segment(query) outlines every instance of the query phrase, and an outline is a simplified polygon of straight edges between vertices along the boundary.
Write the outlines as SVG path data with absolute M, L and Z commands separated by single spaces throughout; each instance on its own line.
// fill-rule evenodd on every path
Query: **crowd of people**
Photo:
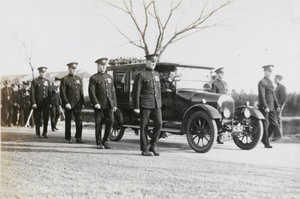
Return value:
M 9 80 L 4 81 L 1 91 L 1 125 L 11 127 L 11 125 L 24 127 L 26 125 L 35 126 L 36 138 L 48 138 L 48 122 L 50 117 L 52 131 L 58 130 L 56 125 L 61 114 L 64 114 L 65 122 L 65 141 L 72 144 L 71 127 L 72 114 L 75 118 L 76 130 L 75 135 L 76 143 L 84 143 L 82 136 L 82 111 L 85 103 L 84 99 L 82 79 L 74 73 L 79 65 L 76 61 L 67 64 L 69 74 L 61 78 L 56 77 L 52 84 L 46 77 L 47 66 L 38 67 L 39 77 L 31 81 L 23 81 L 22 85 L 10 84 Z M 162 125 L 162 114 L 161 110 L 162 104 L 160 74 L 154 70 L 158 59 L 157 53 L 146 56 L 146 68 L 138 73 L 134 82 L 132 96 L 134 107 L 134 112 L 140 115 L 141 122 L 140 127 L 140 144 L 141 154 L 144 156 L 160 155 L 157 148 L 157 142 L 160 136 Z M 98 72 L 90 77 L 88 91 L 91 103 L 94 110 L 95 124 L 95 135 L 96 145 L 98 149 L 111 149 L 107 141 L 113 125 L 114 119 L 114 113 L 117 108 L 117 102 L 114 84 L 113 77 L 106 73 L 106 68 L 109 63 L 107 58 L 101 58 L 96 61 Z M 264 74 L 264 78 L 258 83 L 258 93 L 259 109 L 265 117 L 263 121 L 264 132 L 262 141 L 266 148 L 272 148 L 269 142 L 270 135 L 275 134 L 274 141 L 282 137 L 282 127 L 281 116 L 282 110 L 286 101 L 286 88 L 281 83 L 282 75 L 275 75 L 276 90 L 273 86 L 270 76 L 272 71 L 273 65 L 263 66 Z M 224 68 L 220 68 L 215 71 L 215 76 L 210 86 L 209 91 L 222 94 L 228 94 L 228 84 L 223 80 Z M 149 117 L 151 113 L 154 126 L 150 142 L 148 140 L 148 135 Z M 103 137 L 102 135 L 102 125 L 105 124 L 105 129 Z M 223 143 L 218 136 L 217 142 L 222 145 Z M 43 125 L 43 130 L 41 135 L 40 129 Z
M 48 122 L 50 117 L 52 131 L 58 130 L 56 126 L 60 115 L 64 113 L 65 119 L 65 141 L 72 144 L 71 127 L 72 114 L 74 115 L 76 127 L 75 138 L 77 143 L 84 143 L 82 136 L 82 111 L 85 103 L 84 99 L 82 79 L 75 74 L 78 64 L 77 62 L 72 62 L 67 64 L 68 68 L 68 75 L 61 78 L 56 77 L 52 84 L 46 77 L 47 66 L 38 67 L 39 77 L 31 81 L 23 81 L 23 86 L 19 90 L 13 89 L 14 85 L 9 86 L 9 80 L 4 81 L 3 87 L 1 90 L 1 100 L 2 126 L 7 126 L 9 127 L 18 125 L 24 127 L 26 121 L 30 122 L 31 127 L 35 126 L 35 133 L 37 138 L 49 138 L 48 133 Z M 148 83 L 143 85 L 142 77 L 138 75 L 134 85 L 133 96 L 137 113 L 141 112 L 142 123 L 141 138 L 141 150 L 143 156 L 159 155 L 156 145 L 162 125 L 161 106 L 160 81 L 159 74 L 154 70 L 158 57 L 156 54 L 146 56 L 146 69 L 140 73 L 146 73 L 148 79 L 156 84 L 155 89 Z M 90 77 L 88 91 L 91 103 L 94 110 L 95 124 L 95 131 L 96 145 L 98 149 L 111 149 L 107 141 L 113 125 L 114 120 L 114 116 L 113 112 L 116 111 L 117 102 L 113 78 L 105 72 L 109 63 L 107 58 L 101 58 L 96 61 L 98 72 Z M 149 121 L 149 113 L 155 112 L 154 120 L 155 126 L 153 133 L 155 135 L 148 144 L 147 130 Z M 102 125 L 105 124 L 105 129 L 103 137 L 102 135 Z M 140 95 L 144 95 L 144 99 L 139 101 Z M 152 111 L 148 111 L 150 105 Z M 18 115 L 17 119 L 15 119 L 15 115 Z M 42 134 L 40 128 L 43 127 Z M 63 106 L 64 112 L 62 110 Z

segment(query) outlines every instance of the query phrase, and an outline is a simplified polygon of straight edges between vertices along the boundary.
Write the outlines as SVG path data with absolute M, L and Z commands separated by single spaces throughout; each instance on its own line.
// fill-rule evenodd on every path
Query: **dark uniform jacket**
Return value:
M 15 102 L 14 96 L 13 94 L 14 92 L 12 88 L 8 87 L 5 87 L 1 89 L 1 102 L 2 106 L 11 105 L 13 105 Z
M 13 94 L 14 98 L 13 96 L 14 101 L 14 105 L 16 102 L 16 106 L 18 106 L 20 102 L 19 101 L 19 90 L 13 90 Z
M 162 104 L 160 82 L 160 76 L 158 72 L 147 68 L 138 73 L 137 75 L 133 86 L 133 98 L 134 108 L 137 109 L 144 108 L 148 109 L 152 109 L 161 108 Z
M 21 110 L 31 107 L 30 98 L 30 91 L 29 87 L 28 89 L 24 89 L 24 88 L 20 90 L 20 97 L 19 95 L 20 103 L 20 109 L 23 109 Z
M 212 82 L 212 91 L 213 93 L 226 94 L 228 93 L 228 86 L 226 82 L 220 79 L 216 79 L 216 80 Z
M 90 77 L 89 84 L 89 95 L 92 106 L 93 108 L 96 104 L 100 104 L 102 110 L 103 109 L 115 107 L 117 106 L 115 90 L 112 77 L 106 73 L 101 73 L 99 72 Z
M 69 103 L 73 109 L 76 105 L 78 106 L 80 106 L 84 105 L 84 100 L 83 87 L 81 78 L 75 75 L 73 75 L 69 74 L 62 78 L 60 88 L 60 94 L 63 105 L 65 105 Z
M 278 107 L 278 105 L 274 90 L 274 87 L 271 80 L 269 78 L 265 77 L 258 83 L 258 96 L 259 108 L 262 110 L 269 108 L 270 111 L 275 111 L 275 106 Z
M 57 86 L 52 86 L 52 94 L 51 105 L 56 107 L 62 104 L 62 100 L 61 100 L 59 88 L 55 87 Z
M 32 81 L 31 92 L 31 103 L 39 105 L 40 103 L 44 101 L 45 102 L 48 104 L 50 104 L 51 98 L 51 88 L 50 81 L 47 79 L 40 77 L 38 77 Z
M 281 106 L 285 103 L 287 99 L 287 95 L 285 86 L 279 83 L 276 88 L 275 90 L 275 94 L 279 105 Z

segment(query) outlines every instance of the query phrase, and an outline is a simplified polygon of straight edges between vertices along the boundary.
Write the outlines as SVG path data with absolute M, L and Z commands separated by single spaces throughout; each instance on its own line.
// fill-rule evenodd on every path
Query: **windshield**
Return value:
M 180 77 L 180 81 L 176 81 L 176 85 L 177 89 L 183 88 L 202 89 L 206 89 L 210 86 L 211 70 L 199 68 L 179 67 L 177 67 L 176 75 Z

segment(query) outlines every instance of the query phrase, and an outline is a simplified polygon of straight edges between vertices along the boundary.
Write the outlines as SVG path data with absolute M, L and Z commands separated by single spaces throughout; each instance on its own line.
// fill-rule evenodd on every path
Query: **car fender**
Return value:
M 237 116 L 237 117 L 242 115 L 244 113 L 242 113 L 245 108 L 247 108 L 250 112 L 251 116 L 252 116 L 258 119 L 263 120 L 265 119 L 264 115 L 256 108 L 255 107 L 243 105 L 244 106 L 240 106 L 236 108 L 234 114 L 235 112 L 235 116 Z
M 219 113 L 217 109 L 216 109 L 212 106 L 205 104 L 196 104 L 192 106 L 185 112 L 185 113 L 183 117 L 183 120 L 185 120 L 187 116 L 191 114 L 193 112 L 200 109 L 201 110 L 203 110 L 208 113 L 209 116 L 213 119 L 220 119 L 222 117 L 220 113 Z

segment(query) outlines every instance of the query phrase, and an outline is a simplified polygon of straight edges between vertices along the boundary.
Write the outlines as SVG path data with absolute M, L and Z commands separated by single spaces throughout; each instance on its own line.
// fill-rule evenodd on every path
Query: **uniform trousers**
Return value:
M 278 124 L 280 131 L 281 136 L 283 136 L 283 132 L 282 119 L 282 112 L 284 108 L 285 104 L 283 104 L 280 109 L 280 112 L 276 112 Z
M 103 138 L 103 142 L 106 142 L 111 131 L 113 125 L 114 119 L 113 109 L 112 108 L 108 108 L 106 109 L 94 109 L 95 119 L 95 133 L 96 143 L 97 145 L 101 143 L 102 138 L 101 134 L 102 130 L 102 125 L 105 124 L 105 132 Z
M 19 125 L 18 116 L 18 106 L 17 105 L 15 106 L 14 104 L 13 109 L 12 123 L 15 127 L 18 123 Z
M 140 147 L 141 151 L 147 151 L 148 149 L 148 133 L 149 119 L 151 114 L 151 119 L 153 120 L 154 124 L 153 132 L 153 136 L 150 141 L 150 145 L 152 146 L 156 146 L 157 145 L 157 141 L 159 138 L 161 132 L 162 124 L 162 117 L 161 110 L 160 108 L 154 109 L 149 109 L 141 108 L 140 111 L 141 120 L 140 129 Z
M 11 127 L 12 122 L 13 110 L 13 105 L 9 104 L 3 104 L 2 107 L 3 116 L 2 120 L 4 121 L 4 125 Z
M 20 126 L 24 126 L 24 109 L 19 109 L 19 120 L 18 125 Z
M 69 140 L 70 138 L 71 140 L 71 126 L 72 112 L 74 115 L 75 119 L 76 129 L 75 138 L 77 139 L 81 139 L 82 135 L 82 109 L 81 105 L 78 105 L 71 109 L 65 109 L 65 139 Z
M 56 128 L 57 123 L 58 119 L 60 116 L 60 106 L 52 106 L 51 109 L 51 127 L 52 129 Z
M 280 131 L 277 122 L 276 115 L 275 111 L 265 112 L 264 110 L 260 110 L 263 114 L 265 118 L 265 120 L 262 120 L 264 129 L 263 134 L 262 141 L 264 145 L 269 145 L 269 138 L 273 132 L 275 136 L 280 136 Z
M 49 118 L 49 103 L 47 103 L 44 99 L 42 102 L 38 104 L 36 109 L 34 109 L 34 115 L 35 119 L 34 119 L 36 127 L 36 135 L 40 135 L 40 127 L 42 124 L 43 122 L 43 134 L 47 133 L 48 122 Z M 41 118 L 43 115 L 43 121 L 42 123 Z

